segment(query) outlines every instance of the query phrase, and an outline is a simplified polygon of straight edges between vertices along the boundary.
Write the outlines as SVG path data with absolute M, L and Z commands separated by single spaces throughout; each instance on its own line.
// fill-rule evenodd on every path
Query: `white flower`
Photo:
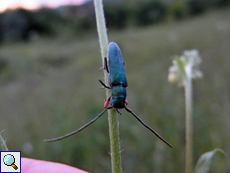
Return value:
M 180 86 L 184 86 L 186 81 L 189 79 L 201 78 L 203 75 L 201 71 L 200 72 L 199 67 L 201 63 L 201 58 L 199 54 L 198 50 L 194 49 L 195 50 L 186 50 L 183 55 L 179 57 L 175 57 L 173 61 L 173 65 L 169 68 L 169 73 L 168 78 L 169 82 L 173 83 L 178 82 Z

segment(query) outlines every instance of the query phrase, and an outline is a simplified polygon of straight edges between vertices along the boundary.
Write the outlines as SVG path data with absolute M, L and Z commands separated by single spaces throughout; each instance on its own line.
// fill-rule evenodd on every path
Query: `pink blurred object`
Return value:
M 53 173 L 88 173 L 88 172 L 75 168 L 74 167 L 59 163 L 52 162 L 40 160 L 26 158 L 22 158 L 21 161 L 21 169 L 22 173 L 48 173 L 46 172 Z

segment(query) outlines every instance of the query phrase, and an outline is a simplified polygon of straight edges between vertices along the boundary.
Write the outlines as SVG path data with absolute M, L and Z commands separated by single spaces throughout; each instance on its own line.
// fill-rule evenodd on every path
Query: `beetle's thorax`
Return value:
M 124 108 L 125 106 L 126 95 L 126 91 L 125 87 L 124 87 L 121 85 L 115 85 L 117 86 L 113 86 L 112 89 L 112 93 L 111 97 L 112 95 L 111 105 L 113 105 L 113 107 L 118 109 L 120 108 Z

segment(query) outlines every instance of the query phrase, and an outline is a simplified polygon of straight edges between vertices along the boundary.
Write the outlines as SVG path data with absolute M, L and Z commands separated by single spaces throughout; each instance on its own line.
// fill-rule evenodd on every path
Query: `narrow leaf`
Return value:
M 212 159 L 215 154 L 218 153 L 223 154 L 224 156 L 226 155 L 224 151 L 220 149 L 216 148 L 218 149 L 215 149 L 212 151 L 207 152 L 201 155 L 195 167 L 195 169 L 194 173 L 207 173 L 210 169 L 212 163 Z
M 1 135 L 0 133 L 0 151 L 8 151 L 8 149 L 4 140 Z

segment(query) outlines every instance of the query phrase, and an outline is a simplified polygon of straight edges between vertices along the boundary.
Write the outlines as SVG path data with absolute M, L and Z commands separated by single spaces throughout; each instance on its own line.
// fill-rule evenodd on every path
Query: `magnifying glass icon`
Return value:
M 3 160 L 4 164 L 8 166 L 12 166 L 16 171 L 18 168 L 15 164 L 15 159 L 13 155 L 9 154 L 8 154 L 4 156 Z

